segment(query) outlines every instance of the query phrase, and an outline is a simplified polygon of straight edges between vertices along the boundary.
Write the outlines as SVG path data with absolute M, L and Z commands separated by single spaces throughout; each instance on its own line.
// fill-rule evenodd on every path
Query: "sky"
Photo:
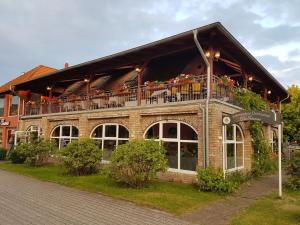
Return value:
M 300 0 L 288 0 L 284 1 L 272 0 L 265 1 L 261 0 L 209 0 L 110 0 L 28 0 L 24 1 L 14 0 L 0 0 L 0 84 L 8 81 L 24 72 L 29 70 L 36 66 L 41 64 L 57 68 L 63 68 L 65 62 L 73 65 L 131 48 L 217 21 L 221 22 L 274 76 L 286 87 L 295 84 L 300 85 Z

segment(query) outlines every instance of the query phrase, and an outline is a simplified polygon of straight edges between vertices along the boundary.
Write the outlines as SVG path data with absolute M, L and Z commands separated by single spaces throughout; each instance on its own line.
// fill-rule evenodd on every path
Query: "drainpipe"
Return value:
M 210 83 L 211 83 L 210 79 L 210 75 L 211 67 L 208 61 L 200 44 L 197 37 L 198 33 L 198 30 L 196 29 L 194 30 L 193 31 L 194 37 L 194 41 L 206 65 L 207 69 L 207 96 L 205 106 L 205 162 L 204 164 L 206 168 L 209 164 L 209 160 L 208 156 L 209 150 L 209 133 L 208 112 L 210 96 Z
M 200 103 L 199 106 L 200 110 L 201 108 L 202 114 L 202 152 L 204 164 L 203 162 L 203 167 L 205 170 L 206 162 L 205 164 L 206 159 L 206 155 L 205 151 L 206 147 L 205 142 L 206 144 L 205 137 L 205 118 L 204 120 L 205 116 L 205 107 L 203 107 Z

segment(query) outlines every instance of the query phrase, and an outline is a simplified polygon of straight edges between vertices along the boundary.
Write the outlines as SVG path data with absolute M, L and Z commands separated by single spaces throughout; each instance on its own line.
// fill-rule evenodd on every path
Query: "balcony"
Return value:
M 107 92 L 99 90 L 93 94 L 77 96 L 73 95 L 63 99 L 59 99 L 59 98 L 43 100 L 39 102 L 27 101 L 25 105 L 24 115 L 26 116 L 68 112 L 83 111 L 98 110 L 111 108 L 132 107 L 140 107 L 152 105 L 157 105 L 157 106 L 166 104 L 200 100 L 202 99 L 206 99 L 207 95 L 207 75 L 195 76 L 192 80 L 187 79 L 183 82 L 176 82 L 176 79 L 166 82 L 156 82 L 146 83 L 138 88 L 139 87 L 134 87 L 124 88 L 123 90 L 115 92 Z M 232 102 L 231 88 L 224 85 L 220 85 L 220 78 L 213 76 L 211 88 L 211 98 L 217 99 L 228 102 Z

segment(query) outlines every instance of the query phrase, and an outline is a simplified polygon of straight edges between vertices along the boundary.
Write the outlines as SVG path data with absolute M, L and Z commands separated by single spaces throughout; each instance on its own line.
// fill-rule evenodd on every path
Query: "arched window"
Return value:
M 127 128 L 121 125 L 113 123 L 102 124 L 96 127 L 92 132 L 90 136 L 91 138 L 96 140 L 99 141 L 100 148 L 103 150 L 103 160 L 109 160 L 113 151 L 118 145 L 125 144 L 129 139 L 129 132 Z
M 56 127 L 55 127 L 52 132 L 51 135 L 51 140 L 56 141 L 58 148 L 60 149 L 64 147 L 73 140 L 76 139 L 78 139 L 79 135 L 78 127 L 77 129 L 75 126 L 67 125 L 60 125 Z
M 169 168 L 175 170 L 195 171 L 198 160 L 198 136 L 195 130 L 190 126 L 182 122 L 176 121 L 161 121 L 154 124 L 146 130 L 145 135 L 144 134 L 145 139 L 153 139 L 157 141 L 161 141 L 166 151 L 166 154 L 168 161 Z
M 237 125 L 236 124 L 232 125 L 224 126 L 224 136 L 223 140 L 224 148 L 224 162 L 225 170 L 229 171 L 232 170 L 240 169 L 244 167 L 244 139 L 243 134 L 241 128 Z

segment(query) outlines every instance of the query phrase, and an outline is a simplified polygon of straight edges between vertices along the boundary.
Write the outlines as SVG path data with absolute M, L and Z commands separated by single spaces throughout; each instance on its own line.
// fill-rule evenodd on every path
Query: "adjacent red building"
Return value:
M 27 71 L 16 78 L 8 82 L 0 87 L 0 147 L 8 149 L 13 145 L 14 141 L 14 134 L 18 127 L 19 115 L 21 115 L 23 111 L 23 98 L 24 92 L 29 93 L 29 91 L 17 92 L 13 90 L 14 85 L 20 84 L 30 79 L 38 78 L 42 75 L 56 71 L 56 69 L 47 66 L 39 65 L 31 70 Z

